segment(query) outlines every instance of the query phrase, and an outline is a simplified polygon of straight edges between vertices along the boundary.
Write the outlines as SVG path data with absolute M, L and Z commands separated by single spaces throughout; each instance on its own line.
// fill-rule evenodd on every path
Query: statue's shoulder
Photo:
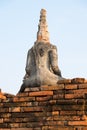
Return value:
M 57 47 L 54 45 L 50 44 L 50 48 L 52 49 L 56 49 L 57 51 Z
M 28 54 L 32 53 L 33 49 L 33 47 L 28 50 Z

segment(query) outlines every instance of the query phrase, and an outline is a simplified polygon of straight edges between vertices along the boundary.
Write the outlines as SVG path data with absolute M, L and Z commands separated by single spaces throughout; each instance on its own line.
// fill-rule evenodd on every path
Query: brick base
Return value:
M 5 94 L 0 93 L 0 130 L 87 130 L 87 84 L 86 80 L 79 78 L 75 78 L 77 79 L 69 80 L 64 80 L 59 82 L 58 85 L 59 86 L 44 86 L 33 88 L 29 88 L 28 91 L 26 91 L 15 96 L 13 95 Z

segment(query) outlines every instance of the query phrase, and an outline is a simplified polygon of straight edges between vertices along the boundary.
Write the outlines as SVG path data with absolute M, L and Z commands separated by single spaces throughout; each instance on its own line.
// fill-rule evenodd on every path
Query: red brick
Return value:
M 75 129 L 70 127 L 66 127 L 62 126 L 63 127 L 57 126 L 44 126 L 43 125 L 42 130 L 77 130 Z
M 61 94 L 57 94 L 53 95 L 53 99 L 64 99 L 64 94 L 63 93 Z
M 65 85 L 65 89 L 77 89 L 77 85 L 73 85 L 72 84 L 68 85 Z
M 55 126 L 53 125 L 57 126 L 58 124 L 58 126 L 60 125 L 64 126 L 64 121 L 49 121 L 45 122 L 45 125 L 53 126 L 51 125 Z
M 9 112 L 20 112 L 21 108 L 20 110 L 20 107 L 11 107 L 13 108 L 9 108 Z
M 78 87 L 80 89 L 87 89 L 87 83 L 85 84 L 79 84 Z
M 80 116 L 75 116 L 71 115 L 70 117 L 70 115 L 66 116 L 68 115 L 60 116 L 55 115 L 54 117 L 53 115 L 53 120 L 57 120 L 66 121 L 80 121 L 81 117 L 80 119 Z
M 81 129 L 83 130 L 87 130 L 87 127 L 83 128 Z
M 79 95 L 87 93 L 87 89 L 79 89 L 77 90 L 72 90 L 73 93 L 78 93 Z
M 87 121 L 70 121 L 69 120 L 68 125 L 75 126 L 87 126 Z
M 37 102 L 42 101 L 47 101 L 53 98 L 51 97 L 53 96 L 46 96 L 42 97 L 36 97 L 36 101 L 39 101 Z
M 75 112 L 77 113 L 77 115 L 81 116 L 85 114 L 84 108 L 83 111 L 79 111 Z
M 11 117 L 11 113 L 0 113 L 0 117 L 5 118 Z
M 31 101 L 35 101 L 35 97 L 16 97 L 12 100 L 15 102 L 20 102 Z
M 48 101 L 42 102 L 42 101 L 37 104 L 40 106 L 48 106 L 49 104 L 49 102 Z
M 9 128 L 7 126 L 7 123 L 0 123 L 0 128 Z M 3 130 L 4 129 L 2 129 L 2 130 Z
M 77 99 L 71 99 L 67 100 L 66 98 L 66 100 L 62 99 L 63 100 L 56 100 L 56 104 L 59 105 L 77 105 Z
M 66 115 L 68 116 L 71 115 L 76 115 L 76 111 L 60 111 L 60 115 L 64 115 L 62 116 Z
M 85 78 L 75 78 L 71 80 L 71 83 L 84 83 L 85 82 Z
M 52 116 L 56 116 L 59 115 L 59 111 L 53 111 L 52 114 Z
M 6 95 L 5 97 L 4 94 L 0 92 L 0 99 L 6 99 Z
M 15 128 L 19 128 L 19 123 L 9 123 L 9 126 L 7 127 Z
M 51 116 L 50 116 L 46 118 L 46 121 L 53 121 L 53 117 Z
M 33 130 L 33 128 L 12 128 L 9 130 Z M 4 130 L 4 129 L 3 128 L 3 130 Z M 6 128 L 6 130 L 7 130 L 7 129 Z
M 2 108 L 4 107 L 0 108 L 0 112 L 2 113 L 9 112 L 9 108 Z
M 65 99 L 70 99 L 79 98 L 83 98 L 85 96 L 81 93 L 82 94 L 76 93 L 72 94 L 65 94 Z
M 87 83 L 87 79 L 85 79 L 84 83 Z
M 31 92 L 30 91 L 29 96 L 42 96 L 49 95 L 53 95 L 53 91 L 41 91 L 37 92 Z
M 19 93 L 14 97 L 27 97 L 28 96 L 28 92 L 23 92 L 25 93 Z
M 59 84 L 63 83 L 61 84 L 67 84 L 71 83 L 71 79 L 65 79 L 63 80 L 59 80 L 58 83 Z
M 0 123 L 3 123 L 3 118 L 0 118 Z
M 43 111 L 43 108 L 41 107 L 23 107 L 25 108 L 21 108 L 21 112 L 32 112 L 35 111 L 33 112 L 37 111 L 35 112 L 39 111 Z
M 42 130 L 42 128 L 36 127 L 38 128 L 33 128 L 33 130 Z

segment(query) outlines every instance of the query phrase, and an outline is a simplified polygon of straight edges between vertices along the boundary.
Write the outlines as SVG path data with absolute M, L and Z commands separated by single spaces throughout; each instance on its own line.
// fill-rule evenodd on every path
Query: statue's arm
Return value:
M 30 60 L 30 54 L 31 50 L 29 50 L 27 55 L 26 66 L 25 68 L 26 74 L 27 75 L 29 76 L 30 74 L 30 62 L 31 58 Z
M 52 50 L 50 52 L 50 61 L 51 67 L 54 73 L 55 74 L 59 76 L 61 76 L 61 71 L 59 69 L 58 65 L 58 61 L 57 50 L 56 46 L 53 46 Z

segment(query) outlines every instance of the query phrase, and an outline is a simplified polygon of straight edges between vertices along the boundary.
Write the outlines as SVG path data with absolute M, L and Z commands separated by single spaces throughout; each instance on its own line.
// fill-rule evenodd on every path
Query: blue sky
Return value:
M 58 61 L 59 67 L 62 73 L 63 77 L 68 78 L 83 77 L 87 79 L 87 62 L 86 58 L 87 54 L 87 0 L 34 0 L 0 0 L 0 61 L 0 87 L 4 93 L 5 92 L 15 94 L 17 93 L 22 83 L 23 76 L 25 75 L 25 66 L 26 62 L 27 52 L 33 45 L 36 40 L 36 35 L 38 27 L 40 12 L 41 9 L 44 8 L 47 10 L 47 17 L 48 27 L 50 34 L 50 42 L 55 45 L 57 46 L 58 52 Z

